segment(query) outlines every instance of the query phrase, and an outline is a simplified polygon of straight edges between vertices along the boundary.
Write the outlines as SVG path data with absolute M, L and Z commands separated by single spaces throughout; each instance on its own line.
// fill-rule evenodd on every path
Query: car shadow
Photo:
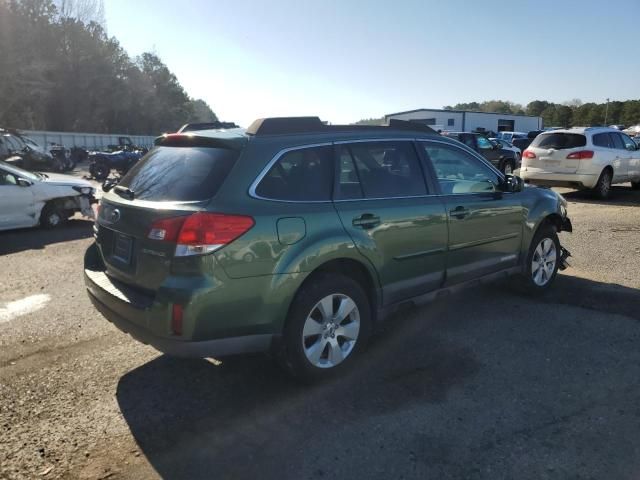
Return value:
M 454 390 L 473 405 L 479 386 L 474 379 L 486 366 L 475 356 L 474 342 L 486 342 L 487 338 L 467 338 L 464 347 L 454 340 L 466 332 L 478 319 L 452 315 L 451 308 L 465 303 L 473 313 L 492 295 L 492 304 L 484 310 L 504 308 L 502 318 L 512 316 L 514 323 L 497 323 L 484 314 L 485 330 L 507 332 L 495 347 L 504 348 L 505 338 L 510 341 L 517 331 L 519 308 L 523 298 L 518 294 L 498 295 L 506 284 L 479 288 L 474 295 L 458 294 L 435 301 L 424 307 L 406 309 L 393 316 L 373 339 L 372 344 L 352 369 L 327 382 L 305 387 L 289 379 L 266 355 L 225 358 L 221 363 L 207 360 L 182 360 L 161 356 L 125 374 L 119 381 L 116 396 L 119 407 L 138 446 L 156 472 L 164 479 L 235 478 L 297 478 L 309 464 L 334 463 L 328 470 L 314 467 L 313 478 L 331 478 L 330 471 L 336 467 L 348 472 L 356 450 L 369 452 L 368 464 L 381 466 L 388 453 L 379 449 L 394 448 L 395 439 L 380 437 L 390 431 L 377 426 L 398 411 L 410 423 L 412 409 L 427 405 L 440 416 L 445 429 L 461 427 L 461 418 L 441 407 Z M 539 297 L 539 304 L 564 304 L 628 315 L 639 320 L 640 290 L 560 275 L 553 290 Z M 416 433 L 423 454 L 437 464 L 448 456 L 446 443 L 437 438 L 423 438 Z M 505 383 L 524 389 L 519 355 L 501 357 L 497 362 L 507 364 Z M 330 451 L 307 450 L 314 437 L 332 438 Z M 549 356 L 572 347 L 562 344 L 555 351 L 546 340 L 538 339 Z M 497 390 L 495 400 L 509 410 L 514 400 Z M 355 447 L 348 427 L 366 425 Z M 571 379 L 574 367 L 567 367 L 561 373 Z M 542 336 L 546 328 L 538 326 L 533 329 Z M 442 332 L 448 332 L 453 339 L 443 340 Z M 525 332 L 523 343 L 532 342 Z M 576 389 L 584 387 L 577 381 Z
M 640 205 L 640 191 L 634 190 L 631 189 L 630 184 L 612 186 L 609 198 L 605 200 L 595 198 L 591 191 L 585 190 L 580 190 L 565 192 L 561 194 L 568 202 L 574 202 L 592 204 L 598 204 L 616 206 L 633 206 Z
M 42 249 L 49 245 L 87 238 L 93 236 L 93 221 L 81 219 L 71 219 L 64 225 L 58 228 L 49 230 L 36 227 L 34 228 L 11 230 L 0 232 L 0 255 L 4 255 L 16 253 L 27 250 L 35 250 Z
M 291 379 L 266 355 L 226 358 L 218 366 L 207 360 L 183 360 L 161 356 L 123 376 L 118 384 L 116 397 L 122 413 L 138 445 L 155 470 L 165 479 L 197 478 L 263 478 L 288 477 L 288 469 L 296 469 L 304 456 L 296 455 L 283 462 L 282 439 L 288 445 L 304 444 L 311 432 L 326 431 L 371 416 L 387 414 L 422 403 L 441 404 L 445 399 L 450 389 L 476 374 L 480 367 L 470 350 L 444 343 L 431 334 L 420 334 L 430 323 L 416 320 L 417 310 L 411 309 L 408 320 L 398 314 L 387 322 L 395 324 L 393 329 L 385 329 L 374 337 L 367 353 L 359 358 L 357 365 L 333 379 L 317 385 L 302 385 Z M 437 323 L 444 318 L 444 306 L 430 312 L 430 319 Z M 336 448 L 343 449 L 337 441 Z

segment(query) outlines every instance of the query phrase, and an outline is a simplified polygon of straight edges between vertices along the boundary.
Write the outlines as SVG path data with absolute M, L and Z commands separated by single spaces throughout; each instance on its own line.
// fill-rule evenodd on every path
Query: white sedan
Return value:
M 76 212 L 81 212 L 85 217 L 94 218 L 94 213 L 91 205 L 94 201 L 95 188 L 87 181 L 67 175 L 48 173 L 29 172 L 0 161 L 0 230 L 6 230 L 40 225 L 47 228 L 52 228 L 61 225 Z

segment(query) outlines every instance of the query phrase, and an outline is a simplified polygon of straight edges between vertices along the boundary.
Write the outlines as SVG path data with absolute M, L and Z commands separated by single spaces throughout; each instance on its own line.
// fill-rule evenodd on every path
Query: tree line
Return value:
M 640 100 L 613 101 L 602 103 L 584 103 L 579 99 L 574 99 L 560 104 L 537 99 L 524 106 L 512 102 L 500 100 L 494 100 L 482 102 L 460 103 L 453 106 L 445 106 L 444 109 L 467 110 L 513 114 L 523 114 L 537 116 L 541 116 L 545 126 L 569 127 L 574 126 L 589 126 L 622 125 L 629 126 L 640 124 Z
M 130 57 L 115 38 L 108 35 L 103 24 L 101 0 L 0 0 L 0 127 L 25 129 L 105 133 L 154 134 L 175 130 L 186 122 L 207 122 L 217 120 L 216 115 L 203 100 L 190 98 L 175 76 L 155 53 L 147 52 L 135 58 Z

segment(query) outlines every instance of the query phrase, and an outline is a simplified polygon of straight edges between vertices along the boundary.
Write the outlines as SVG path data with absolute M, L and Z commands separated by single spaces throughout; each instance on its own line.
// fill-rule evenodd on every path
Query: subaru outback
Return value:
M 520 178 L 502 174 L 479 154 L 459 142 L 440 136 L 427 127 L 394 120 L 390 126 L 329 126 L 314 117 L 257 119 L 248 129 L 198 131 L 161 136 L 152 150 L 134 166 L 114 189 L 103 196 L 95 226 L 95 242 L 86 251 L 84 273 L 89 296 L 98 310 L 120 329 L 163 352 L 174 356 L 213 357 L 269 350 L 291 374 L 304 379 L 322 378 L 346 367 L 363 350 L 374 328 L 389 313 L 404 303 L 422 303 L 443 292 L 514 274 L 530 292 L 548 289 L 568 255 L 559 243 L 558 232 L 572 230 L 564 199 L 549 189 L 525 186 Z

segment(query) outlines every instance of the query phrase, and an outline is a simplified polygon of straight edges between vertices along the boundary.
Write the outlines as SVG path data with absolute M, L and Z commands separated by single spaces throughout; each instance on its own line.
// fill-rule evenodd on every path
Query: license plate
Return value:
M 117 233 L 115 237 L 114 248 L 112 257 L 126 264 L 130 264 L 131 260 L 132 248 L 132 238 L 126 235 L 121 234 Z

